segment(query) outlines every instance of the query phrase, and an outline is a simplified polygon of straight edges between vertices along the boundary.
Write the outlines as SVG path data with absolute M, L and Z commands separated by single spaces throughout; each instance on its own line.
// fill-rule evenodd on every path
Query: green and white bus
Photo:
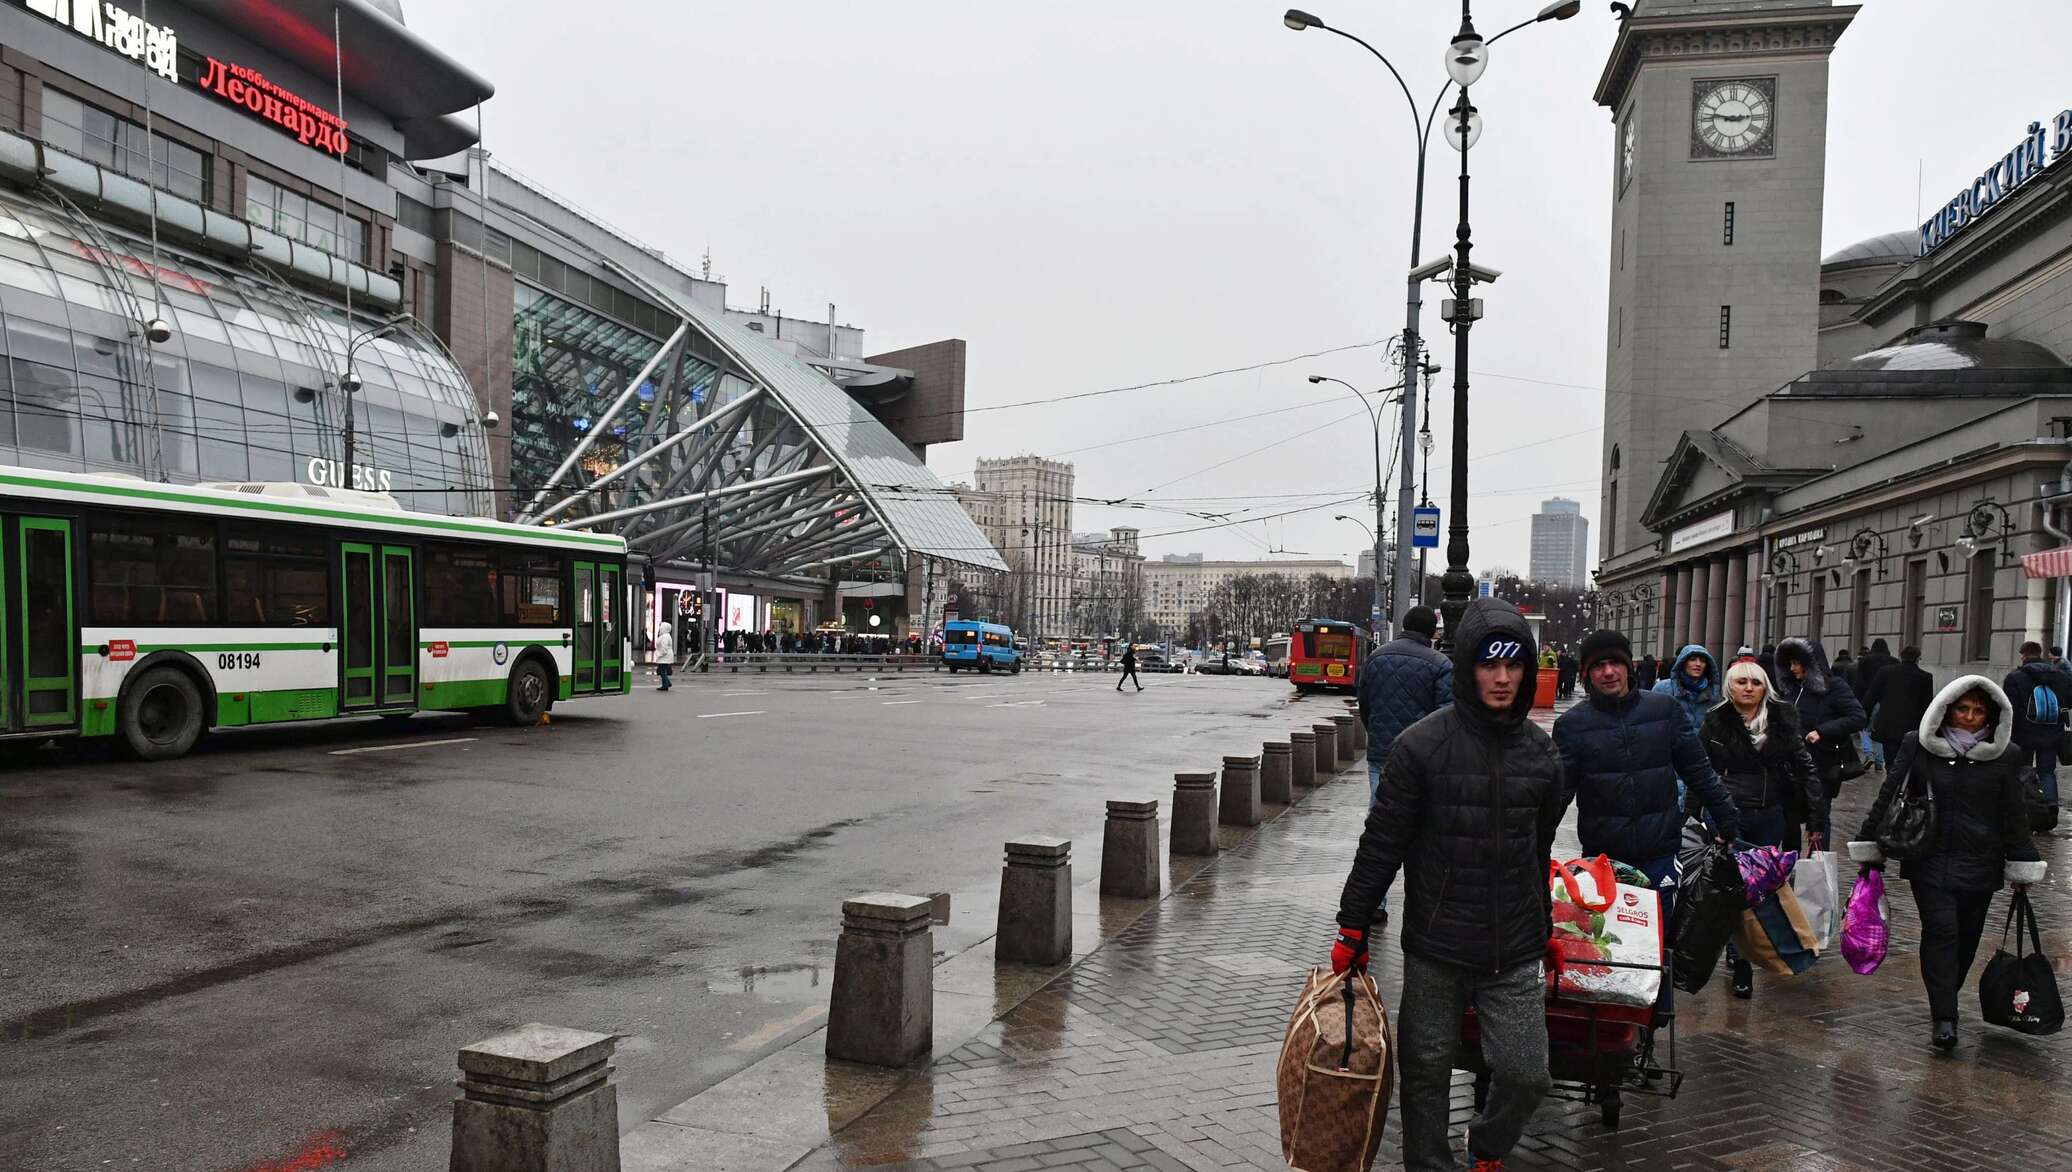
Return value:
M 423 710 L 471 710 L 531 725 L 559 699 L 625 694 L 630 688 L 625 546 L 616 536 L 405 511 L 387 494 L 284 484 L 174 486 L 134 479 L 0 467 L 0 740 L 114 736 L 140 758 L 161 759 L 184 755 L 207 729 L 369 714 L 400 716 Z

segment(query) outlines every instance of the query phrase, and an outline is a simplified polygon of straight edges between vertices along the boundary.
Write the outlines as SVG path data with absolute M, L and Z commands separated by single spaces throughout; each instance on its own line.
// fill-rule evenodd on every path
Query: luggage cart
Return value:
M 1676 1064 L 1675 1015 L 1650 1033 L 1645 1027 L 1654 1017 L 1654 1009 L 1583 1002 L 1557 995 L 1550 977 L 1546 1015 L 1549 1038 L 1549 1071 L 1555 1082 L 1550 1097 L 1597 1105 L 1603 1126 L 1615 1130 L 1620 1124 L 1625 1092 L 1675 1099 L 1684 1076 Z M 1479 1112 L 1486 1100 L 1490 1078 L 1481 1050 L 1479 1025 L 1472 1006 L 1465 1012 L 1454 1068 L 1474 1073 L 1474 1105 Z M 1606 960 L 1591 962 L 1606 967 L 1644 969 L 1652 966 Z M 1671 979 L 1671 963 L 1661 965 L 1665 986 Z M 1658 1048 L 1666 1041 L 1666 1065 L 1659 1062 Z

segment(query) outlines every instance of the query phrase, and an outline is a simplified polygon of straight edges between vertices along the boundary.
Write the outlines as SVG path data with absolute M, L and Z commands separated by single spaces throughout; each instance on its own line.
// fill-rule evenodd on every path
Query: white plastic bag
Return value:
M 1797 899 L 1818 942 L 1818 951 L 1825 955 L 1835 946 L 1842 913 L 1837 855 L 1830 851 L 1816 851 L 1808 854 L 1795 864 L 1792 886 Z

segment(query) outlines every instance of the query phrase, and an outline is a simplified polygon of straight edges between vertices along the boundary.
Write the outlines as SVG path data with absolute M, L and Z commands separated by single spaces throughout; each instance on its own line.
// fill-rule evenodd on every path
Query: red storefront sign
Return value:
M 347 123 L 335 113 L 308 101 L 268 80 L 256 70 L 206 57 L 204 71 L 196 80 L 197 86 L 276 124 L 303 144 L 333 154 L 344 154 L 348 147 Z

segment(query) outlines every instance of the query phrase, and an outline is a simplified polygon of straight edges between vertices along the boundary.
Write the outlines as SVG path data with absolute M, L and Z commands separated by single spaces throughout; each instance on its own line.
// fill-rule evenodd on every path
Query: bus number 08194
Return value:
M 256 652 L 234 652 L 218 654 L 218 670 L 255 669 L 261 667 L 261 654 Z

